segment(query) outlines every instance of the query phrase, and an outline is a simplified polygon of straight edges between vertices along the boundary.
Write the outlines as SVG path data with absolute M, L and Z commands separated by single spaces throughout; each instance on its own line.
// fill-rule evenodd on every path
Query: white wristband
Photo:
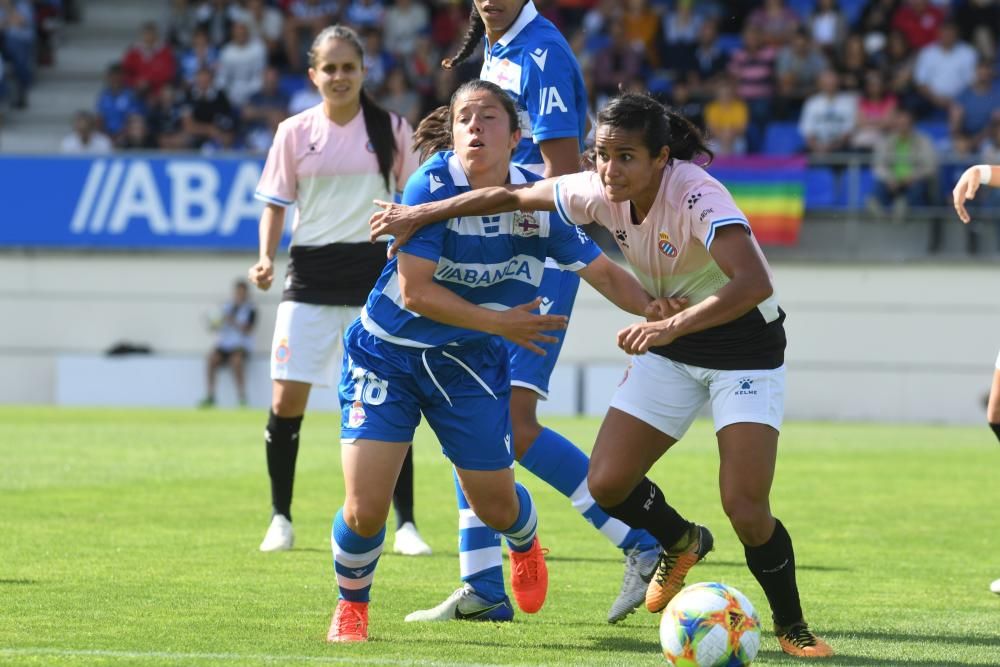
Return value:
M 989 185 L 991 180 L 992 169 L 990 165 L 981 164 L 976 166 L 976 168 L 979 172 L 980 178 L 980 183 L 983 185 Z

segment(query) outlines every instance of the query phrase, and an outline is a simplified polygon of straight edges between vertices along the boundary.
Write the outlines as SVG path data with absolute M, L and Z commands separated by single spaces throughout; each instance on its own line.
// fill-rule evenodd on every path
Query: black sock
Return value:
M 784 627 L 802 620 L 803 616 L 796 581 L 794 552 L 791 539 L 780 520 L 776 520 L 774 532 L 768 541 L 759 546 L 753 547 L 744 545 L 745 556 L 748 567 L 763 589 L 771 607 L 772 617 L 776 625 Z
M 280 417 L 270 411 L 265 435 L 267 464 L 271 485 L 272 506 L 274 514 L 282 514 L 291 521 L 290 505 L 291 505 L 296 462 L 299 445 L 299 432 L 303 417 Z
M 693 524 L 682 517 L 667 503 L 661 490 L 647 478 L 644 478 L 623 503 L 612 507 L 600 506 L 606 513 L 633 528 L 644 529 L 656 538 L 665 549 L 679 541 Z
M 397 523 L 397 529 L 407 522 L 415 523 L 414 512 L 414 481 L 413 452 L 412 446 L 408 449 L 393 492 L 393 504 L 395 511 Z
M 988 424 L 1000 442 L 1000 423 L 992 423 L 992 422 Z

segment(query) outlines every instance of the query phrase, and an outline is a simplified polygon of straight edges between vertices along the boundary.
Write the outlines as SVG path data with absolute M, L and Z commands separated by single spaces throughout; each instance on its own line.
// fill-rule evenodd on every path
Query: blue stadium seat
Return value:
M 290 97 L 310 83 L 306 76 L 297 74 L 283 74 L 280 79 L 279 88 L 281 92 Z
M 839 5 L 849 26 L 854 26 L 859 21 L 864 10 L 867 4 L 869 4 L 869 0 L 840 0 Z
M 720 50 L 728 55 L 731 54 L 742 46 L 742 39 L 740 35 L 728 33 L 720 33 L 717 40 L 717 44 Z
M 923 121 L 916 124 L 917 129 L 929 135 L 936 149 L 943 151 L 948 151 L 951 147 L 951 143 L 949 127 L 947 121 Z
M 815 8 L 815 0 L 787 0 L 786 5 L 800 16 L 803 20 L 807 19 Z
M 806 172 L 805 185 L 805 206 L 807 211 L 813 209 L 825 209 L 838 207 L 837 180 L 832 169 L 828 167 L 809 167 Z
M 770 122 L 766 128 L 764 142 L 764 153 L 774 155 L 783 155 L 794 154 L 802 152 L 805 146 L 804 141 L 799 132 L 797 122 Z

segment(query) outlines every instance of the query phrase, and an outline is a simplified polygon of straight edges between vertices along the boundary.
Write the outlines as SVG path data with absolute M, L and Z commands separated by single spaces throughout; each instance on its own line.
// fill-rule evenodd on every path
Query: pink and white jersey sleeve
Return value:
M 284 121 L 278 127 L 266 160 L 255 194 L 257 199 L 284 207 L 290 206 L 297 198 L 297 167 L 294 126 Z
M 596 172 L 582 172 L 563 176 L 555 184 L 555 200 L 556 210 L 566 222 L 576 225 L 585 225 L 593 222 L 611 229 L 613 217 L 612 207 L 605 194 L 600 178 Z
M 668 185 L 674 191 L 668 194 L 668 200 L 680 202 L 680 225 L 690 230 L 690 235 L 701 241 L 706 250 L 710 250 L 717 230 L 723 226 L 736 224 L 744 226 L 749 233 L 750 226 L 744 213 L 739 209 L 728 190 L 721 183 L 703 173 L 693 174 L 695 178 L 679 178 Z

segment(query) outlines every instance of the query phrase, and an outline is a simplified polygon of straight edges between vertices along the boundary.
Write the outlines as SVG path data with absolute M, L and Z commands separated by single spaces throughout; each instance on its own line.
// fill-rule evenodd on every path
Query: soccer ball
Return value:
M 662 615 L 660 625 L 661 648 L 668 663 L 677 667 L 738 667 L 751 664 L 760 647 L 760 620 L 753 606 L 747 598 L 735 588 L 719 583 L 696 583 L 681 590 L 669 603 Z

